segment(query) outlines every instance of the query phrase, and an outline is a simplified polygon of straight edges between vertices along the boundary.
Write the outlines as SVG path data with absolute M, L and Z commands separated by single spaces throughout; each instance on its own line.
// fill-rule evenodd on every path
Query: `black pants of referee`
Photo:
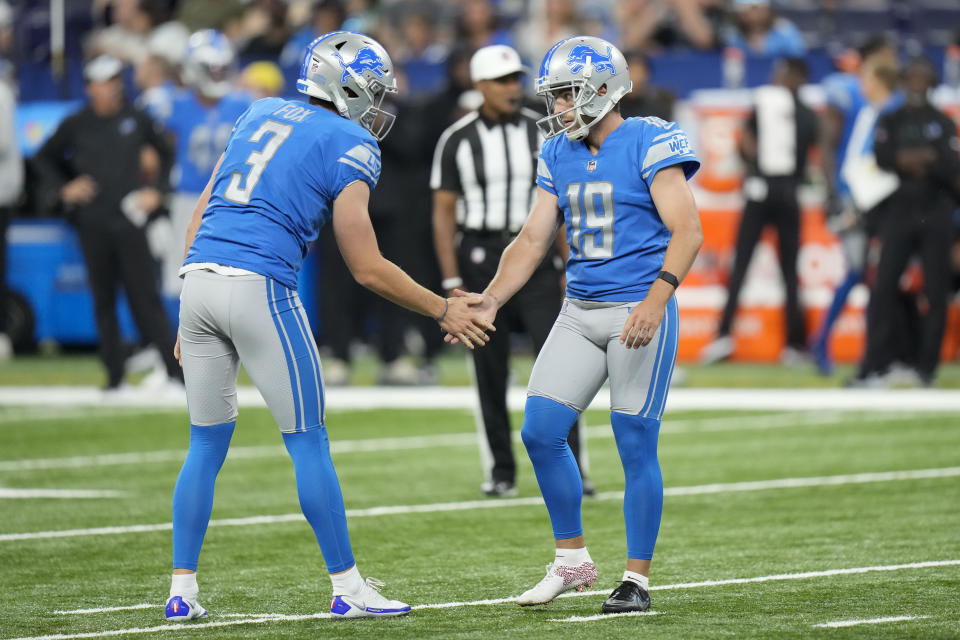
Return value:
M 865 353 L 860 365 L 861 376 L 867 373 L 886 371 L 897 352 L 894 345 L 904 340 L 898 336 L 898 316 L 895 312 L 900 295 L 900 279 L 911 257 L 916 254 L 920 257 L 923 269 L 923 295 L 927 304 L 918 321 L 916 352 L 912 362 L 921 378 L 926 382 L 932 382 L 938 365 L 946 321 L 951 275 L 950 255 L 954 234 L 951 217 L 952 209 L 944 208 L 940 210 L 915 210 L 905 209 L 891 211 L 886 217 L 880 232 L 881 248 L 877 274 L 867 311 L 867 341 Z
M 523 330 L 531 337 L 535 354 L 539 353 L 560 311 L 563 293 L 560 288 L 559 274 L 548 256 L 522 288 L 500 309 L 495 323 L 496 331 L 490 334 L 490 340 L 484 347 L 472 351 L 482 417 L 487 439 L 493 460 L 490 478 L 493 482 L 515 483 L 516 465 L 512 448 L 512 435 L 507 403 L 507 392 L 509 373 L 510 335 L 512 330 Z M 483 291 L 495 275 L 503 251 L 510 240 L 499 234 L 485 235 L 464 233 L 457 251 L 460 273 L 466 289 L 475 292 Z M 577 425 L 569 433 L 568 442 L 583 471 Z
M 159 351 L 170 378 L 182 379 L 182 372 L 173 354 L 175 337 L 160 299 L 154 264 L 144 232 L 124 219 L 118 219 L 105 223 L 80 223 L 77 228 L 93 298 L 100 356 L 107 370 L 107 387 L 115 387 L 122 382 L 127 351 L 121 337 L 116 307 L 118 286 L 122 285 L 133 317 L 142 339 L 154 345 Z
M 322 338 L 319 342 L 329 349 L 333 357 L 348 363 L 351 359 L 350 345 L 354 339 L 366 337 L 364 330 L 368 312 L 372 313 L 378 326 L 373 339 L 377 354 L 382 363 L 392 363 L 402 354 L 405 319 L 402 308 L 364 288 L 355 281 L 339 250 L 332 224 L 327 224 L 320 232 L 318 242 L 320 246 L 320 273 L 316 283 L 320 321 L 318 329 Z M 395 262 L 398 249 L 395 245 L 398 236 L 397 221 L 390 218 L 378 218 L 373 220 L 378 243 L 384 256 Z
M 802 314 L 799 303 L 797 264 L 800 229 L 800 213 L 797 197 L 797 181 L 793 178 L 765 178 L 767 185 L 767 194 L 764 200 L 747 200 L 740 223 L 736 243 L 734 264 L 728 286 L 728 295 L 718 331 L 719 336 L 729 336 L 737 308 L 739 296 L 749 264 L 762 232 L 767 225 L 774 225 L 778 239 L 780 264 L 786 291 L 786 341 L 788 346 L 803 350 L 806 346 L 806 333 Z

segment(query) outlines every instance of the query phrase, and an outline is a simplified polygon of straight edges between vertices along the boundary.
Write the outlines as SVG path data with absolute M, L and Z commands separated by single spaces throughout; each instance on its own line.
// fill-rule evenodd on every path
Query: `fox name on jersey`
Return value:
M 271 278 L 292 289 L 297 287 L 297 274 L 310 245 L 317 237 L 319 230 L 332 217 L 332 204 L 343 188 L 360 179 L 373 190 L 380 173 L 380 150 L 372 135 L 363 127 L 320 106 L 277 98 L 265 98 L 254 103 L 240 118 L 226 148 L 221 166 L 214 179 L 211 196 L 195 239 L 184 264 L 213 263 L 245 269 Z
M 544 143 L 540 156 L 537 184 L 556 196 L 564 216 L 570 253 L 567 265 L 567 296 L 577 299 L 604 301 L 634 301 L 643 299 L 661 269 L 670 233 L 659 216 L 650 193 L 650 186 L 656 173 L 667 166 L 680 165 L 688 179 L 698 170 L 699 164 L 686 135 L 676 124 L 653 117 L 625 119 L 604 141 L 597 154 L 593 155 L 582 141 L 573 141 L 564 136 L 555 136 Z

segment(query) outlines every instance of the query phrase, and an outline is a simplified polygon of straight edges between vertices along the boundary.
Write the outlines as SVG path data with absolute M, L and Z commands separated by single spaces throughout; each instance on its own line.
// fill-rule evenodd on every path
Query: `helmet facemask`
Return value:
M 547 87 L 542 87 L 537 90 L 544 98 L 546 103 L 548 116 L 538 120 L 537 125 L 545 138 L 550 138 L 565 132 L 569 140 L 575 141 L 583 139 L 588 133 L 590 128 L 599 118 L 589 113 L 589 105 L 598 94 L 597 89 L 587 81 L 580 79 L 576 79 L 563 83 L 555 83 Z M 572 106 L 555 114 L 557 95 L 568 90 L 572 93 Z M 573 121 L 568 124 L 564 124 L 564 117 L 571 112 L 575 115 Z
M 369 131 L 379 142 L 387 136 L 395 121 L 396 115 L 383 108 L 383 104 L 388 94 L 397 92 L 396 86 L 388 86 L 376 79 L 367 80 L 352 70 L 348 70 L 351 77 L 345 88 L 345 109 L 341 109 L 341 114 L 359 124 Z

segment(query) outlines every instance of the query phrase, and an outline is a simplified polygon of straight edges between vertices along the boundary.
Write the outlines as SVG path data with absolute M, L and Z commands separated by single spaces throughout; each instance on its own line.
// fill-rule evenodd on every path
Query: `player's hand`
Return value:
M 160 207 L 163 201 L 162 196 L 157 189 L 150 187 L 145 187 L 136 191 L 136 204 L 143 212 L 151 213 Z
M 620 336 L 620 343 L 629 348 L 638 348 L 649 344 L 661 322 L 664 314 L 664 307 L 648 300 L 644 300 L 631 311 L 626 321 Z
M 488 296 L 481 296 L 481 301 L 473 307 L 478 315 L 478 319 L 483 320 L 485 329 L 491 331 L 495 331 L 494 321 L 499 306 L 494 299 Z M 478 296 L 479 294 L 467 292 L 459 289 L 455 289 L 451 292 L 453 297 L 461 298 L 474 297 Z M 444 337 L 444 341 L 451 344 L 456 344 L 461 341 L 456 336 L 448 332 Z
M 448 304 L 447 312 L 439 326 L 450 336 L 465 344 L 468 348 L 473 349 L 477 346 L 481 346 L 490 340 L 486 332 L 495 330 L 492 323 L 485 321 L 476 308 L 483 302 L 483 297 L 477 294 L 467 294 L 447 298 Z
M 81 175 L 63 185 L 60 191 L 60 196 L 62 201 L 67 204 L 78 204 L 82 205 L 87 204 L 93 200 L 98 191 L 98 184 L 88 175 Z
M 175 344 L 173 354 L 175 358 L 178 362 L 182 369 L 181 344 L 179 330 L 178 330 Z

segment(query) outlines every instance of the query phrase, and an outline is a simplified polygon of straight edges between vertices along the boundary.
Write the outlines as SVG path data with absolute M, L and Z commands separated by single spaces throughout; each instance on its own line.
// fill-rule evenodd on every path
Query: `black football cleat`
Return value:
M 621 583 L 611 594 L 603 604 L 600 610 L 604 613 L 641 612 L 650 609 L 651 601 L 648 592 L 639 585 L 634 582 L 627 580 Z

